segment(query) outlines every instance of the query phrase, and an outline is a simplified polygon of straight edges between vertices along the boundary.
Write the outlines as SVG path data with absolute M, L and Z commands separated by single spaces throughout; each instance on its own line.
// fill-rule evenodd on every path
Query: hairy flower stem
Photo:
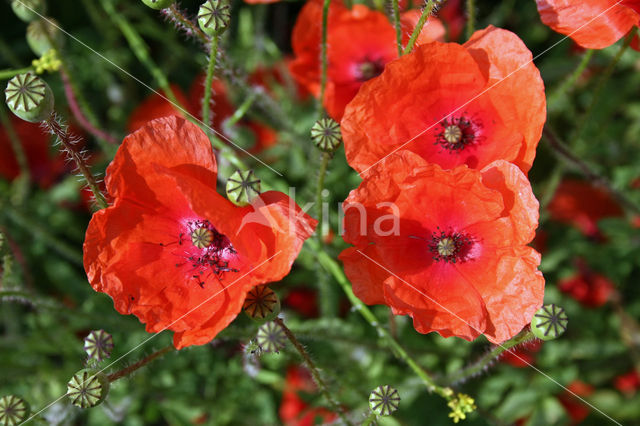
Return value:
M 98 139 L 115 145 L 119 142 L 112 136 L 104 131 L 101 130 L 94 126 L 86 117 L 83 113 L 78 103 L 68 75 L 64 69 L 60 71 L 60 75 L 63 82 L 64 90 L 69 106 L 69 108 L 81 127 Z
M 327 82 L 328 66 L 327 50 L 328 50 L 327 38 L 328 32 L 328 19 L 330 3 L 330 0 L 324 0 L 322 14 L 322 28 L 321 51 L 321 84 L 319 102 L 319 111 L 318 118 L 321 118 L 322 114 L 322 107 L 324 100 Z
M 352 305 L 371 326 L 376 329 L 378 335 L 394 353 L 397 357 L 406 363 L 423 382 L 430 392 L 434 392 L 448 400 L 452 398 L 452 393 L 450 389 L 445 387 L 439 386 L 435 381 L 406 351 L 390 334 L 385 328 L 381 326 L 378 320 L 368 307 L 353 293 L 350 283 L 339 264 L 325 252 L 321 248 L 318 242 L 310 239 L 308 246 L 314 253 L 320 265 L 329 273 L 334 277 L 341 287 Z
M 324 229 L 323 204 L 322 195 L 324 188 L 324 183 L 327 170 L 332 154 L 324 152 L 322 157 L 316 190 L 316 208 L 318 220 L 318 226 L 316 232 L 316 237 L 321 248 L 323 249 L 324 239 Z M 325 278 L 319 267 L 318 269 L 319 276 L 317 280 L 320 299 L 320 309 L 322 317 L 330 318 L 337 316 L 337 303 L 336 296 L 332 290 L 329 280 Z
M 595 184 L 603 187 L 607 190 L 622 204 L 624 208 L 637 214 L 640 214 L 640 207 L 621 192 L 615 189 L 613 185 L 603 176 L 599 174 L 589 165 L 568 149 L 566 145 L 562 143 L 551 129 L 545 126 L 543 134 L 553 150 L 558 156 L 562 160 L 578 169 L 586 178 Z
M 467 23 L 466 24 L 466 39 L 470 39 L 475 30 L 475 18 L 476 20 L 475 11 L 475 0 L 466 0 Z
M 142 367 L 148 364 L 152 361 L 175 349 L 172 345 L 170 345 L 153 353 L 132 365 L 121 370 L 117 372 L 111 374 L 107 376 L 108 380 L 112 382 L 128 375 Z
M 142 38 L 133 26 L 119 13 L 115 9 L 111 0 L 100 0 L 102 7 L 116 24 L 126 39 L 131 49 L 140 62 L 144 65 L 168 98 L 172 104 L 179 106 L 179 109 L 185 111 L 178 101 L 170 87 L 169 81 L 162 71 L 151 58 L 148 47 Z
M 204 90 L 204 97 L 202 101 L 202 119 L 205 126 L 211 126 L 210 113 L 212 85 L 218 49 L 218 35 L 212 37 L 209 58 L 209 64 L 208 64 Z
M 469 378 L 474 376 L 487 368 L 504 352 L 518 345 L 534 339 L 536 338 L 530 330 L 526 330 L 515 336 L 509 340 L 501 344 L 496 346 L 490 351 L 477 361 L 470 365 L 454 373 L 446 378 L 446 383 L 451 386 L 464 381 Z
M 274 322 L 280 326 L 289 340 L 296 349 L 303 359 L 306 365 L 311 373 L 320 393 L 325 397 L 331 408 L 331 410 L 338 414 L 344 423 L 348 425 L 354 425 L 347 417 L 343 407 L 338 404 L 331 394 L 326 384 L 322 378 L 318 369 L 303 346 L 297 339 L 291 330 L 285 325 L 283 320 L 279 317 L 275 317 Z
M 594 54 L 595 50 L 589 49 L 583 54 L 582 59 L 576 68 L 563 82 L 556 90 L 552 92 L 548 99 L 548 104 L 550 107 L 554 104 L 575 85 L 577 81 L 583 73 L 590 61 Z
M 28 181 L 30 175 L 30 171 L 26 155 L 19 137 L 16 133 L 14 128 L 8 116 L 5 105 L 0 106 L 0 121 L 3 127 L 6 131 L 20 170 L 20 174 Z
M 403 52 L 402 40 L 402 36 L 399 12 L 399 0 L 392 0 L 392 12 L 394 24 L 396 35 L 396 40 L 398 53 L 398 57 L 402 56 Z
M 374 412 L 370 412 L 364 421 L 362 422 L 361 426 L 367 426 L 376 425 L 376 421 L 378 417 Z
M 12 69 L 0 70 L 0 80 L 5 80 L 10 79 L 15 76 L 21 74 L 33 71 L 33 67 L 29 66 L 24 68 L 18 69 Z
M 422 11 L 422 13 L 417 24 L 412 33 L 408 43 L 403 52 L 404 55 L 412 51 L 414 45 L 428 18 L 431 14 L 434 8 L 436 1 L 434 0 L 428 0 Z
M 611 77 L 615 68 L 625 52 L 629 47 L 636 33 L 635 27 L 630 30 L 622 45 L 612 60 L 604 71 L 593 92 L 591 103 L 581 118 L 573 136 L 570 140 L 578 140 L 581 136 L 589 122 L 589 118 L 599 100 L 602 90 Z
M 69 159 L 75 163 L 95 197 L 97 205 L 101 208 L 107 208 L 108 204 L 99 188 L 95 179 L 82 155 L 75 149 L 75 141 L 68 131 L 67 127 L 56 119 L 53 113 L 47 120 L 43 121 L 43 125 L 52 135 L 56 136 L 58 140 L 62 145 Z
M 184 32 L 188 36 L 194 36 L 202 46 L 206 49 L 210 47 L 209 39 L 205 33 L 199 28 L 199 26 L 186 16 L 178 7 L 176 3 L 173 3 L 169 8 L 163 9 L 159 12 L 173 23 L 176 27 Z

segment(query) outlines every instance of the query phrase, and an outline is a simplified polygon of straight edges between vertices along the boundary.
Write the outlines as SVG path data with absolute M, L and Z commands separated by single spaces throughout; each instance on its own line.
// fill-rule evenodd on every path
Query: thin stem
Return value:
M 95 137 L 111 144 L 117 144 L 118 142 L 114 137 L 104 131 L 101 130 L 94 126 L 84 115 L 78 103 L 68 75 L 63 68 L 60 73 L 69 107 L 72 113 L 82 128 Z
M 412 33 L 408 43 L 403 52 L 403 54 L 410 53 L 419 35 L 432 12 L 435 4 L 435 0 L 429 0 L 423 9 L 421 15 L 417 24 Z
M 378 417 L 374 412 L 370 412 L 366 419 L 365 419 L 361 425 L 362 426 L 368 426 L 375 425 Z
M 323 225 L 322 193 L 324 189 L 324 183 L 329 162 L 331 158 L 331 154 L 324 152 L 322 155 L 322 159 L 318 177 L 317 185 L 316 190 L 316 210 L 318 219 L 317 236 L 318 241 L 322 243 L 324 238 Z
M 23 68 L 19 69 L 10 69 L 0 70 L 0 80 L 4 80 L 9 79 L 17 75 L 29 72 L 29 71 L 33 71 L 33 66 Z
M 612 184 L 604 177 L 599 174 L 589 165 L 572 152 L 566 145 L 562 143 L 551 129 L 544 127 L 543 134 L 556 154 L 563 160 L 569 164 L 577 168 L 584 176 L 595 184 L 602 186 L 612 193 L 625 208 L 632 211 L 637 214 L 640 214 L 640 207 L 622 193 L 614 188 Z
M 107 13 L 116 24 L 126 39 L 132 51 L 139 61 L 146 67 L 148 71 L 154 78 L 164 93 L 174 105 L 179 105 L 181 110 L 184 110 L 178 101 L 170 86 L 168 79 L 159 67 L 155 63 L 152 59 L 149 53 L 149 48 L 133 26 L 120 14 L 115 9 L 111 0 L 100 0 L 102 6 Z
M 627 35 L 622 45 L 612 60 L 602 74 L 602 76 L 593 92 L 591 103 L 581 118 L 579 126 L 576 129 L 574 137 L 572 139 L 576 140 L 580 138 L 589 121 L 589 118 L 599 100 L 602 90 L 610 78 L 615 68 L 625 52 L 629 47 L 636 33 L 635 26 Z
M 566 78 L 563 82 L 548 98 L 548 103 L 550 106 L 554 104 L 566 93 L 572 88 L 573 88 L 577 81 L 583 73 L 590 61 L 594 54 L 595 50 L 589 48 L 584 54 L 580 62 L 573 72 Z
M 485 369 L 491 364 L 504 352 L 522 343 L 535 339 L 535 337 L 531 331 L 527 330 L 515 336 L 511 339 L 501 344 L 496 346 L 490 351 L 477 361 L 447 377 L 446 381 L 450 386 L 474 376 Z
M 475 30 L 475 18 L 476 20 L 475 11 L 475 4 L 474 0 L 467 0 L 466 3 L 467 18 L 466 31 L 466 35 L 467 39 L 471 38 L 471 37 Z
M 332 411 L 338 414 L 347 425 L 353 425 L 353 423 L 347 418 L 343 408 L 338 404 L 331 394 L 326 384 L 322 378 L 318 369 L 306 350 L 298 340 L 293 333 L 284 323 L 280 317 L 275 317 L 274 322 L 280 326 L 289 340 L 300 354 L 312 375 L 314 380 L 317 385 L 320 392 L 325 398 L 331 407 Z
M 343 271 L 336 261 L 321 249 L 319 243 L 314 240 L 308 240 L 308 243 L 315 255 L 320 265 L 335 278 L 343 290 L 352 305 L 371 326 L 376 329 L 379 337 L 383 339 L 397 357 L 406 363 L 423 382 L 430 392 L 434 392 L 446 399 L 449 400 L 452 394 L 450 389 L 439 386 L 429 375 L 406 351 L 389 333 L 385 328 L 381 326 L 378 320 L 368 307 L 359 299 L 355 295 L 352 290 L 351 285 Z
M 21 176 L 24 176 L 27 181 L 29 181 L 30 171 L 26 155 L 22 143 L 13 126 L 9 118 L 4 105 L 0 107 L 0 121 L 6 130 L 13 151 L 16 157 L 17 162 L 20 169 Z
M 324 99 L 327 81 L 328 67 L 328 63 L 327 52 L 328 48 L 327 44 L 328 26 L 328 19 L 330 3 L 330 0 L 324 0 L 323 4 L 322 19 L 322 29 L 321 52 L 321 83 L 319 103 L 319 110 L 322 111 L 322 106 L 324 102 Z
M 148 364 L 152 361 L 175 349 L 170 345 L 166 347 L 155 352 L 132 365 L 119 371 L 114 373 L 107 376 L 107 377 L 111 383 L 118 379 L 126 376 L 144 366 Z
M 540 221 L 542 222 L 546 216 L 547 212 L 546 209 L 548 205 L 552 200 L 557 188 L 561 181 L 564 174 L 565 170 L 564 164 L 557 164 L 548 180 L 543 193 L 540 199 L 540 207 L 541 217 Z
M 400 21 L 399 10 L 399 0 L 392 0 L 392 12 L 394 23 L 396 35 L 396 41 L 398 53 L 398 57 L 402 56 L 403 52 L 402 39 L 402 33 Z
M 202 103 L 202 119 L 206 127 L 211 124 L 210 118 L 210 110 L 211 94 L 212 90 L 211 87 L 213 80 L 218 48 L 218 36 L 216 35 L 211 38 L 211 46 L 209 60 L 205 82 L 204 93 L 204 97 Z
M 48 120 L 43 121 L 43 123 L 51 134 L 56 136 L 64 148 L 64 150 L 69 158 L 74 162 L 85 179 L 89 187 L 95 196 L 96 202 L 100 208 L 107 208 L 108 204 L 104 196 L 100 190 L 95 179 L 82 155 L 75 149 L 75 144 L 76 142 L 69 132 L 66 126 L 56 120 L 55 115 L 52 114 Z
M 330 153 L 323 153 L 318 179 L 316 193 L 316 205 L 318 221 L 318 226 L 316 232 L 316 237 L 322 248 L 324 242 L 324 225 L 322 193 L 324 189 L 324 183 L 327 170 L 331 155 Z M 335 317 L 337 314 L 337 300 L 332 290 L 330 281 L 320 274 L 317 280 L 320 299 L 320 308 L 322 317 Z M 317 271 L 321 274 L 323 272 Z
M 252 105 L 256 99 L 257 95 L 255 92 L 251 92 L 239 107 L 235 110 L 233 114 L 227 121 L 227 126 L 232 126 L 234 125 L 245 116 L 247 112 Z
M 173 22 L 175 26 L 185 32 L 186 36 L 193 36 L 201 43 L 203 47 L 208 48 L 209 44 L 209 39 L 205 33 L 190 19 L 179 9 L 176 3 L 174 3 L 168 8 L 162 9 L 160 13 Z

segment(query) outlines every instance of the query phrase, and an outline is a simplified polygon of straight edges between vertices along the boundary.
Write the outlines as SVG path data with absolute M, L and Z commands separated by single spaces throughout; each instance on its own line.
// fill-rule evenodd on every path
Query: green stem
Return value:
M 495 347 L 476 362 L 462 369 L 447 377 L 446 383 L 450 385 L 463 381 L 475 375 L 484 370 L 500 356 L 504 352 L 522 343 L 535 339 L 535 337 L 531 331 L 527 330 L 522 332 L 511 339 Z
M 467 39 L 471 38 L 471 37 L 475 30 L 475 4 L 474 0 L 467 0 L 466 3 L 467 18 L 466 31 L 466 35 Z
M 428 1 L 424 8 L 417 24 L 412 33 L 408 43 L 403 52 L 403 54 L 410 53 L 412 49 L 429 16 L 430 16 L 433 10 L 435 4 L 435 0 L 428 0 Z
M 29 181 L 30 171 L 26 155 L 22 145 L 22 143 L 13 126 L 9 118 L 4 105 L 0 107 L 0 120 L 8 135 L 10 143 L 20 169 L 21 176 L 24 176 L 27 181 Z
M 112 382 L 126 376 L 144 366 L 148 364 L 152 361 L 175 349 L 170 345 L 166 347 L 155 352 L 132 365 L 117 372 L 111 374 L 107 376 L 110 382 Z
M 303 359 L 306 365 L 311 373 L 320 393 L 323 395 L 331 407 L 332 411 L 338 414 L 344 423 L 348 425 L 354 425 L 347 417 L 343 409 L 332 396 L 326 384 L 322 378 L 318 369 L 303 346 L 297 339 L 291 330 L 285 325 L 283 320 L 279 317 L 275 317 L 274 322 L 280 326 L 287 337 L 296 349 Z
M 163 9 L 159 12 L 168 17 L 175 24 L 177 28 L 182 29 L 186 33 L 190 34 L 197 38 L 200 43 L 205 47 L 209 46 L 209 39 L 205 33 L 201 30 L 199 26 L 186 16 L 178 7 L 176 3 L 173 3 L 169 8 Z
M 202 119 L 205 126 L 210 126 L 211 122 L 210 117 L 210 108 L 212 85 L 218 49 L 218 36 L 216 35 L 211 38 L 211 46 L 209 60 L 205 82 L 204 93 L 204 97 L 202 101 Z
M 362 426 L 368 426 L 375 425 L 378 417 L 374 412 L 370 412 L 366 419 L 365 419 L 361 425 Z
M 336 295 L 332 290 L 330 282 L 318 267 L 318 275 L 317 282 L 320 299 L 320 308 L 322 317 L 332 318 L 337 315 L 337 300 Z M 324 225 L 322 193 L 324 189 L 324 184 L 326 173 L 331 156 L 331 153 L 323 153 L 318 179 L 316 193 L 316 205 L 318 221 L 318 226 L 316 232 L 316 237 L 322 249 L 324 246 Z
M 4 80 L 9 79 L 17 75 L 33 71 L 33 66 L 23 68 L 19 69 L 10 69 L 0 70 L 0 80 Z
M 622 193 L 614 188 L 614 186 L 603 176 L 599 174 L 589 165 L 572 152 L 565 144 L 560 141 L 553 131 L 549 127 L 544 127 L 543 134 L 553 150 L 559 157 L 567 163 L 575 167 L 589 180 L 595 184 L 603 187 L 609 191 L 626 209 L 640 215 L 640 207 Z
M 103 8 L 119 28 L 126 39 L 131 49 L 140 62 L 144 65 L 173 105 L 179 105 L 179 109 L 184 110 L 178 101 L 170 86 L 168 79 L 159 67 L 155 63 L 152 59 L 149 53 L 149 48 L 133 26 L 119 13 L 115 9 L 111 0 L 100 0 L 101 4 Z
M 368 322 L 371 327 L 375 328 L 379 336 L 392 350 L 395 355 L 409 366 L 422 381 L 430 392 L 434 392 L 448 400 L 451 398 L 452 394 L 450 389 L 438 385 L 429 375 L 406 351 L 389 333 L 386 329 L 381 326 L 379 321 L 367 306 L 359 299 L 355 295 L 352 290 L 351 285 L 342 269 L 335 260 L 322 250 L 318 242 L 314 240 L 308 240 L 309 244 L 317 259 L 319 264 L 336 279 L 356 311 Z
M 324 189 L 324 183 L 327 170 L 329 162 L 331 158 L 331 154 L 324 152 L 322 155 L 322 160 L 318 177 L 317 185 L 316 190 L 316 210 L 318 219 L 317 236 L 318 241 L 322 244 L 324 236 L 323 227 L 323 218 L 322 193 Z
M 636 33 L 635 26 L 627 35 L 622 45 L 603 73 L 593 92 L 591 103 L 581 118 L 580 123 L 576 130 L 572 140 L 578 140 L 581 136 L 589 121 L 590 116 L 598 102 L 603 88 L 609 80 L 615 68 L 625 52 L 629 47 Z
M 557 164 L 548 180 L 543 193 L 540 199 L 540 205 L 539 209 L 541 213 L 540 223 L 541 222 L 546 219 L 547 212 L 546 209 L 555 194 L 557 188 L 561 181 L 565 171 L 565 168 L 563 164 Z
M 232 126 L 234 125 L 245 116 L 247 112 L 254 102 L 257 96 L 255 92 L 251 92 L 243 102 L 236 110 L 233 114 L 227 121 L 227 125 Z
M 53 115 L 47 120 L 43 121 L 50 133 L 55 136 L 64 148 L 64 150 L 69 158 L 71 160 L 75 163 L 88 185 L 94 195 L 96 202 L 100 208 L 107 208 L 108 204 L 104 196 L 100 190 L 95 179 L 82 155 L 75 149 L 75 142 L 73 138 L 69 133 L 65 125 L 57 121 L 54 115 Z
M 588 65 L 590 61 L 594 54 L 595 50 L 589 49 L 583 54 L 582 59 L 576 68 L 563 82 L 548 98 L 549 107 L 555 103 L 566 93 L 573 87 Z
M 392 0 L 392 11 L 394 23 L 396 34 L 396 41 L 398 53 L 398 57 L 402 56 L 403 52 L 402 39 L 402 33 L 400 21 L 399 10 L 399 0 Z
M 330 0 L 324 0 L 322 14 L 322 29 L 321 52 L 321 83 L 319 103 L 319 110 L 322 112 L 327 81 L 328 67 L 327 51 L 328 49 L 327 43 L 328 25 L 328 19 L 330 3 Z

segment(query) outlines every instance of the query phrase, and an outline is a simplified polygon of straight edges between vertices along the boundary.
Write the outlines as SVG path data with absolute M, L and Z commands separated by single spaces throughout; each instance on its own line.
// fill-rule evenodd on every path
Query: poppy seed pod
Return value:
M 243 307 L 245 313 L 251 318 L 257 321 L 263 322 L 272 320 L 280 313 L 280 301 L 276 293 L 267 286 L 265 285 L 255 287 L 248 292 Z
M 338 149 L 338 148 L 342 142 L 342 138 L 340 126 L 337 122 L 330 118 L 322 118 L 313 125 L 311 129 L 311 137 L 316 147 L 325 152 L 331 153 Z
M 92 331 L 84 338 L 84 349 L 89 359 L 94 360 L 99 362 L 110 357 L 114 345 L 112 336 L 108 333 L 101 329 Z
M 11 7 L 14 13 L 22 20 L 26 22 L 30 22 L 36 20 L 42 15 L 46 13 L 46 2 L 43 0 L 13 0 L 11 3 Z
M 231 175 L 226 184 L 226 193 L 229 200 L 234 204 L 242 207 L 250 204 L 254 199 L 260 195 L 261 189 L 261 181 L 257 179 L 253 171 L 254 170 L 244 171 L 238 170 Z
M 174 2 L 174 0 L 142 0 L 143 3 L 147 6 L 153 9 L 158 10 L 167 8 L 171 6 Z
M 110 386 L 110 382 L 106 375 L 91 369 L 84 369 L 77 372 L 68 383 L 67 388 L 67 394 L 72 404 L 82 408 L 88 408 L 96 406 L 102 403 L 108 394 Z
M 210 36 L 220 35 L 226 29 L 229 24 L 231 15 L 229 4 L 225 1 L 219 0 L 208 0 L 201 5 L 198 14 L 198 23 L 203 32 Z
M 44 80 L 31 73 L 17 75 L 9 81 L 5 90 L 6 103 L 9 108 L 15 115 L 24 120 L 30 122 L 39 122 L 47 119 L 52 115 L 54 108 L 54 96 L 50 88 Z
M 0 398 L 0 425 L 7 426 L 11 426 L 20 424 L 30 415 L 30 409 L 29 405 L 25 400 L 14 395 L 7 395 Z
M 277 353 L 285 347 L 286 341 L 286 336 L 283 330 L 279 325 L 272 321 L 267 323 L 266 323 L 260 327 L 256 336 L 256 341 L 262 351 L 266 352 Z
M 397 410 L 401 399 L 397 390 L 389 385 L 382 385 L 384 386 L 379 386 L 372 391 L 369 398 L 369 405 L 372 412 L 382 416 L 388 416 Z
M 64 39 L 62 34 L 59 30 L 57 21 L 51 18 L 44 18 L 39 20 L 33 21 L 27 27 L 26 39 L 29 46 L 34 53 L 39 56 L 42 56 L 51 49 L 55 49 L 59 47 L 63 44 Z
M 540 339 L 545 340 L 552 340 L 557 338 L 563 334 L 566 331 L 568 322 L 568 317 L 564 309 L 554 304 L 548 304 L 539 309 L 534 315 L 531 322 L 531 330 L 534 335 Z

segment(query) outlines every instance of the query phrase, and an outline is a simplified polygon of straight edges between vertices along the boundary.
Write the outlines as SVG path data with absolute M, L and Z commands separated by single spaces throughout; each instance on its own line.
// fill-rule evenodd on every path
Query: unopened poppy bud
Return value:
M 24 120 L 31 122 L 39 122 L 47 119 L 52 115 L 54 107 L 54 96 L 51 90 L 45 81 L 31 73 L 18 74 L 9 81 L 5 90 L 6 102 L 9 108 L 15 115 Z
M 245 313 L 251 318 L 260 322 L 273 320 L 280 313 L 280 302 L 277 294 L 266 285 L 253 287 L 247 294 L 243 307 Z
M 114 345 L 112 336 L 108 333 L 101 329 L 92 331 L 84 338 L 84 349 L 89 359 L 99 362 L 110 357 Z
M 227 1 L 221 0 L 208 0 L 200 6 L 198 14 L 198 23 L 203 32 L 210 36 L 215 36 L 221 34 L 229 26 L 231 15 L 230 7 Z
M 43 0 L 13 0 L 11 3 L 12 10 L 20 19 L 26 22 L 30 22 L 35 20 L 46 13 L 46 2 Z
M 331 118 L 322 118 L 313 125 L 311 129 L 311 138 L 316 147 L 325 152 L 334 152 L 339 147 L 342 142 L 342 136 L 339 124 Z
M 545 340 L 553 340 L 560 336 L 566 331 L 568 322 L 568 317 L 564 309 L 554 304 L 548 304 L 539 309 L 534 315 L 531 322 L 531 330 L 534 335 L 540 339 Z
M 61 32 L 59 31 L 57 22 L 51 18 L 46 18 L 30 22 L 27 28 L 26 39 L 29 46 L 36 55 L 40 57 L 42 56 L 51 49 L 57 49 L 62 45 L 64 40 Z
M 68 383 L 67 388 L 67 395 L 70 399 L 71 403 L 81 408 L 88 408 L 96 406 L 103 402 L 108 394 L 110 386 L 109 380 L 105 374 L 97 372 L 91 369 L 84 369 L 77 372 Z
M 153 9 L 158 10 L 164 9 L 170 7 L 174 2 L 174 0 L 142 0 L 143 3 L 147 6 Z
M 266 323 L 260 327 L 256 336 L 256 341 L 260 348 L 264 352 L 272 352 L 277 353 L 285 347 L 286 341 L 286 335 L 280 326 L 272 321 L 267 323 Z
M 369 399 L 369 405 L 372 412 L 381 416 L 388 416 L 397 410 L 401 399 L 397 390 L 389 385 L 382 385 L 374 389 L 371 393 Z
M 0 398 L 0 425 L 5 426 L 11 426 L 20 424 L 30 415 L 30 408 L 28 403 L 24 400 L 14 395 L 7 395 Z
M 226 193 L 229 200 L 234 204 L 241 207 L 250 204 L 256 197 L 260 195 L 261 189 L 261 182 L 254 174 L 253 170 L 245 171 L 238 170 L 231 175 L 227 181 L 226 188 Z

